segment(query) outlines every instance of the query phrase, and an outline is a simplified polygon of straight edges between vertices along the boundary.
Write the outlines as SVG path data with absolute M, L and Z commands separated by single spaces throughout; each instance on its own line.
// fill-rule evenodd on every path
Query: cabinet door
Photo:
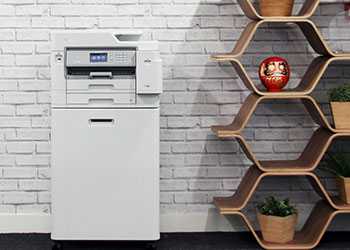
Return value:
M 53 179 L 53 205 L 54 229 L 57 228 L 56 232 L 62 232 L 63 238 L 86 239 L 104 239 L 119 240 L 157 238 L 159 227 L 159 109 L 108 109 L 94 110 L 75 109 L 73 110 L 53 110 L 53 129 L 52 133 L 53 149 L 52 155 Z

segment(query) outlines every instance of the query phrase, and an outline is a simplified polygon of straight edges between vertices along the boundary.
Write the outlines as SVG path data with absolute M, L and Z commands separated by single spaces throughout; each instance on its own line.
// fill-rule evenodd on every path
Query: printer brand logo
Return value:
M 150 65 L 152 61 L 150 58 L 146 58 L 144 61 L 145 65 Z

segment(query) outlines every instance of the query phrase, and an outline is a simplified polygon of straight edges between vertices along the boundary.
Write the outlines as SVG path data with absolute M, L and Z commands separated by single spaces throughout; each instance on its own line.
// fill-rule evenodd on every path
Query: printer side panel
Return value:
M 66 234 L 66 225 L 67 221 L 66 214 L 66 204 L 67 200 L 66 197 L 68 192 L 67 187 L 66 169 L 67 163 L 67 159 L 65 151 L 67 141 L 65 132 L 69 128 L 69 123 L 66 123 L 65 112 L 60 109 L 53 109 L 51 113 L 52 113 L 51 126 L 51 147 L 52 151 L 51 156 L 51 169 L 52 173 L 51 184 L 51 193 L 52 191 L 51 200 L 52 223 L 51 238 L 54 239 L 59 239 L 61 236 Z
M 160 58 L 159 51 L 137 51 L 137 60 L 136 58 L 137 64 L 136 70 L 137 86 L 137 94 L 158 94 L 162 93 L 162 61 Z

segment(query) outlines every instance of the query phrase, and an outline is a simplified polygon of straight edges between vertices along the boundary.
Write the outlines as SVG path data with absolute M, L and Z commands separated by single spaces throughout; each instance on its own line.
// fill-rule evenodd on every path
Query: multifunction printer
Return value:
M 52 83 L 52 207 L 52 230 L 51 239 L 57 240 L 159 240 L 159 95 L 162 91 L 162 62 L 160 58 L 157 41 L 141 41 L 141 33 L 133 31 L 63 31 L 51 33 L 52 46 L 51 51 Z

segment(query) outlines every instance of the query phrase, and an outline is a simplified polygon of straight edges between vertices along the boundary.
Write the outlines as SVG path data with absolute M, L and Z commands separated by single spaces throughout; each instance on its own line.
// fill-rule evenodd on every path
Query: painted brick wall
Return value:
M 219 195 L 230 195 L 237 187 L 250 163 L 235 140 L 218 140 L 210 130 L 210 125 L 230 123 L 238 111 L 248 92 L 229 63 L 218 63 L 210 60 L 209 54 L 229 52 L 249 21 L 243 14 L 238 5 L 230 0 L 0 0 L 0 158 L 0 214 L 37 214 L 50 213 L 50 74 L 49 55 L 51 30 L 72 29 L 143 29 L 145 39 L 159 40 L 164 66 L 164 92 L 161 97 L 161 214 L 179 214 L 215 212 L 211 197 Z M 299 100 L 262 102 L 242 134 L 248 141 L 258 159 L 292 159 L 298 156 L 315 129 L 315 125 Z M 241 60 L 252 77 L 258 85 L 257 68 L 263 59 L 273 55 L 282 56 L 290 62 L 292 76 L 289 87 L 297 84 L 315 55 L 302 34 L 294 24 L 271 24 L 259 29 Z M 276 193 L 298 203 L 302 213 L 307 213 L 318 198 L 305 178 L 271 178 L 263 180 L 246 211 L 254 217 L 254 204 L 270 193 Z M 345 22 L 342 3 L 332 4 L 322 4 L 317 10 L 313 19 L 332 48 L 338 51 L 350 51 L 349 22 Z M 350 66 L 343 63 L 330 67 L 313 94 L 328 117 L 327 89 L 350 78 Z M 329 175 L 318 171 L 326 188 L 334 193 L 335 185 Z M 301 0 L 297 0 L 295 11 L 301 7 Z M 341 145 L 346 149 L 346 140 L 340 140 Z

